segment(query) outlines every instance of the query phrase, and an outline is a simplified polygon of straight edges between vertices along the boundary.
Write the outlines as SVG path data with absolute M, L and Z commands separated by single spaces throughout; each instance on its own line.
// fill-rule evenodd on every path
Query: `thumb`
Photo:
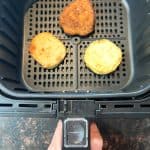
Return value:
M 103 140 L 101 135 L 98 129 L 96 124 L 94 123 L 92 123 L 90 127 L 90 136 L 91 146 L 91 150 L 102 150 L 103 144 Z
M 62 121 L 60 120 L 57 125 L 53 138 L 49 147 L 48 150 L 62 150 Z

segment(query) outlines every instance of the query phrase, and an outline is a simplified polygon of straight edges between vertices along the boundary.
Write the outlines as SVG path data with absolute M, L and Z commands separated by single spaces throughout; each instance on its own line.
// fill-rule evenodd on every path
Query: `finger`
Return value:
M 91 146 L 91 150 L 102 150 L 103 144 L 103 140 L 101 135 L 98 129 L 96 124 L 94 123 L 92 123 L 90 127 L 90 136 Z
M 49 147 L 48 150 L 61 150 L 62 148 L 62 121 L 59 121 L 56 128 L 53 138 Z

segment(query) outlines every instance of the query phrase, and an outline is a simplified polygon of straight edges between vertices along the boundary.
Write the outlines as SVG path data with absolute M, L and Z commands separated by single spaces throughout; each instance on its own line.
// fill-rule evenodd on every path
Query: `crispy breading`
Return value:
M 60 25 L 63 29 L 66 34 L 72 35 L 76 35 L 85 36 L 92 32 L 94 29 L 95 19 L 95 15 L 91 0 L 74 0 L 74 1 L 69 4 L 69 5 L 65 7 L 60 16 L 60 22 L 59 20 Z
M 111 72 L 115 71 L 120 64 L 121 64 L 122 58 L 122 52 L 120 48 L 112 42 L 108 40 L 104 39 L 102 40 L 97 40 L 91 43 L 87 49 L 86 48 L 84 59 L 85 62 L 87 67 L 93 71 L 94 73 L 98 74 L 102 74 L 102 75 L 111 73 Z
M 62 62 L 66 55 L 66 49 L 63 43 L 50 33 L 44 32 L 45 33 L 41 33 L 34 37 L 30 44 L 29 51 L 34 59 L 45 68 L 47 68 L 51 69 L 57 66 Z

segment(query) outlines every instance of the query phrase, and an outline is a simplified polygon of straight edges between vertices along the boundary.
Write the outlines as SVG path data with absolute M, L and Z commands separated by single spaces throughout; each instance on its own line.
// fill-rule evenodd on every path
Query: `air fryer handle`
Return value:
M 88 130 L 89 132 L 88 127 L 88 121 L 84 118 L 68 118 L 64 120 L 64 148 L 69 149 L 88 149 L 89 144 L 88 139 L 88 134 L 89 136 Z

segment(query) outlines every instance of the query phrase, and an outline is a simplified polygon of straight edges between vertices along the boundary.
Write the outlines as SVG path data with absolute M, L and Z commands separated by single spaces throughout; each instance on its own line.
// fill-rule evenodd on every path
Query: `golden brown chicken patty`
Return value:
M 111 72 L 115 71 L 120 64 L 122 60 L 122 53 L 121 49 L 112 42 L 108 40 L 104 39 L 103 40 L 99 40 L 92 42 L 86 50 L 85 54 L 84 59 L 85 62 L 87 67 L 93 71 L 94 73 L 98 74 L 102 74 L 102 75 L 111 73 Z
M 76 35 L 85 36 L 92 32 L 94 30 L 95 16 L 95 15 L 91 0 L 74 0 L 74 1 L 70 3 L 67 7 L 65 7 L 60 16 L 60 22 L 59 20 L 60 25 L 63 29 L 66 34 L 72 35 Z
M 62 42 L 59 40 L 54 36 L 50 33 L 44 32 L 45 33 L 41 33 L 34 37 L 30 44 L 29 51 L 34 59 L 45 68 L 47 68 L 51 69 L 59 65 L 65 57 L 66 53 L 66 49 Z

